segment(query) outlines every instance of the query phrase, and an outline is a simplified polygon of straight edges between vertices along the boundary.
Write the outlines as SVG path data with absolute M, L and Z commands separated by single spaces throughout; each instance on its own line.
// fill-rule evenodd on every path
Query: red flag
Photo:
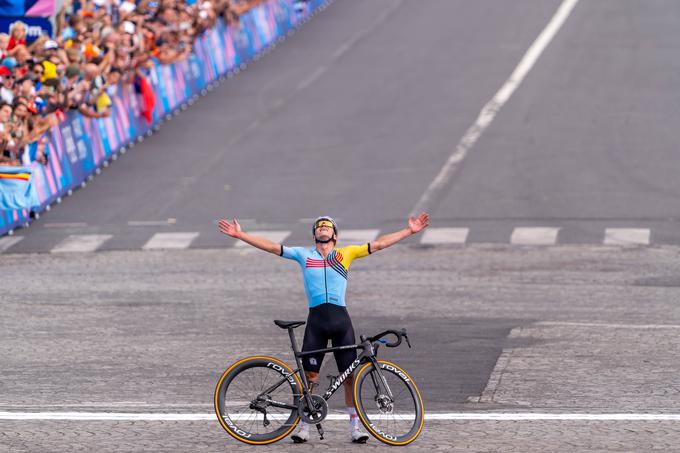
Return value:
M 137 86 L 137 91 L 141 94 L 142 100 L 142 115 L 150 125 L 153 121 L 153 111 L 155 104 L 155 95 L 153 89 L 151 85 L 146 78 L 138 74 L 135 81 Z

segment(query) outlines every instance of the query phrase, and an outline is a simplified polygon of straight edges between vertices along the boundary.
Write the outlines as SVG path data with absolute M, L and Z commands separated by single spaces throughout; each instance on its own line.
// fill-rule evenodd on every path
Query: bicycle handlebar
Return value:
M 372 337 L 366 339 L 372 343 L 378 341 L 382 343 L 387 347 L 398 347 L 402 342 L 402 338 L 405 339 L 410 349 L 411 345 L 407 335 L 406 329 L 402 329 L 401 331 L 393 330 L 387 330 L 379 334 Z M 384 341 L 379 340 L 386 335 L 394 335 L 397 337 L 397 341 L 392 343 Z

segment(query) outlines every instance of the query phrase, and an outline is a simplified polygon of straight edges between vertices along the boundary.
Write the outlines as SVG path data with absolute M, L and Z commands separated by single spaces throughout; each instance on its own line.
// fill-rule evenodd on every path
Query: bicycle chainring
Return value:
M 322 396 L 313 394 L 310 397 L 313 408 L 312 412 L 307 406 L 304 397 L 300 399 L 298 406 L 298 413 L 302 421 L 309 424 L 317 424 L 323 421 L 328 416 L 328 403 Z

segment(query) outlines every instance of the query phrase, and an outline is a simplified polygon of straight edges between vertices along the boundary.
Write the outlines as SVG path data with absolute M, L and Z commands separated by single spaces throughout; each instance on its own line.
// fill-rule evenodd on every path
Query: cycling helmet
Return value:
M 337 237 L 338 231 L 337 225 L 334 219 L 328 216 L 321 216 L 314 220 L 312 229 L 312 233 L 315 239 L 316 239 L 315 232 L 317 227 L 324 221 L 329 222 L 333 228 L 334 233 Z M 317 242 L 319 242 L 318 239 Z

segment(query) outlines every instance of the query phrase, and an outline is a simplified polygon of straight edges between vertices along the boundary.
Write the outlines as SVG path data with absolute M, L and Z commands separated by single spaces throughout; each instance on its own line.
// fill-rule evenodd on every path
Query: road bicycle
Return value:
M 328 401 L 350 375 L 358 368 L 353 387 L 354 405 L 361 421 L 370 434 L 386 444 L 397 446 L 407 445 L 416 439 L 422 431 L 424 420 L 424 411 L 422 397 L 413 379 L 400 367 L 393 363 L 376 359 L 379 346 L 398 347 L 403 340 L 411 347 L 406 330 L 388 330 L 372 337 L 360 336 L 360 344 L 299 352 L 293 329 L 305 324 L 305 321 L 288 321 L 274 320 L 275 325 L 288 331 L 297 367 L 294 371 L 280 359 L 264 356 L 253 356 L 235 362 L 220 376 L 214 395 L 215 410 L 221 426 L 237 440 L 254 445 L 269 444 L 280 440 L 289 435 L 301 420 L 316 426 L 321 440 L 324 434 L 321 423 L 328 417 Z M 330 380 L 329 386 L 323 395 L 311 394 L 302 364 L 302 357 L 350 349 L 360 350 L 357 359 L 338 376 L 328 376 Z M 382 338 L 393 334 L 397 339 L 391 343 Z

